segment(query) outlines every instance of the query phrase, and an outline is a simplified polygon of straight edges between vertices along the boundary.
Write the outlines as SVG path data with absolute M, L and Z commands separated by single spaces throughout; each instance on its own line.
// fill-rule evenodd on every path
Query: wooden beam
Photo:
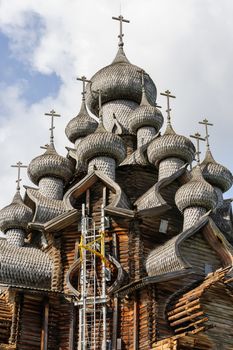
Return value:
M 41 336 L 41 350 L 47 350 L 48 348 L 48 327 L 49 309 L 49 302 L 48 298 L 45 298 L 44 301 L 44 307 L 43 322 Z
M 133 336 L 133 349 L 135 350 L 139 350 L 139 320 L 138 300 L 138 295 L 136 291 L 134 298 L 134 324 L 133 329 L 134 327 Z
M 118 297 L 114 297 L 114 302 L 113 319 L 113 323 L 112 340 L 112 350 L 117 350 L 117 344 L 118 326 L 118 307 L 119 309 L 118 302 Z
M 69 339 L 69 350 L 74 350 L 74 336 L 75 332 L 76 316 L 75 307 L 73 301 L 71 304 L 71 320 L 70 324 Z

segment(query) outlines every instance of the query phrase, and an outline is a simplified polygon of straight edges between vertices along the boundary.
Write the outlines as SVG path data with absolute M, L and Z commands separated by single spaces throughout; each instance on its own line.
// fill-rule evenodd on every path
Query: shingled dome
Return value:
M 179 210 L 182 212 L 189 207 L 193 207 L 197 206 L 202 207 L 208 210 L 215 208 L 217 204 L 217 196 L 213 187 L 206 181 L 204 179 L 202 175 L 201 170 L 199 166 L 197 166 L 191 171 L 192 178 L 189 182 L 182 186 L 176 193 L 175 198 L 175 202 Z
M 118 164 L 124 160 L 126 156 L 126 152 L 125 145 L 122 139 L 117 135 L 106 131 L 103 125 L 101 124 L 94 133 L 89 135 L 79 143 L 77 150 L 78 151 L 78 155 L 81 161 L 86 161 L 90 160 L 95 157 L 104 156 L 108 156 L 115 159 Z
M 77 116 L 70 120 L 66 127 L 65 132 L 68 139 L 74 144 L 76 140 L 81 137 L 84 137 L 94 132 L 98 126 L 98 124 L 88 113 L 85 102 L 86 101 L 82 101 L 81 108 Z
M 0 230 L 4 232 L 5 232 L 9 229 L 19 228 L 22 229 L 26 229 L 29 221 L 30 222 L 32 220 L 33 216 L 32 210 L 27 206 L 25 205 L 19 192 L 17 191 L 13 199 L 12 203 L 1 210 L 0 211 Z
M 119 46 L 118 52 L 113 62 L 99 71 L 91 78 L 91 82 L 87 86 L 87 96 L 86 94 L 87 105 L 91 112 L 97 115 L 98 113 L 98 96 L 97 91 L 101 89 L 102 95 L 102 104 L 113 100 L 124 99 L 133 101 L 140 104 L 141 98 L 142 97 L 141 80 L 140 72 L 142 69 L 130 63 L 125 55 L 123 48 Z M 150 77 L 146 74 L 145 79 L 145 88 L 149 103 L 155 105 L 156 103 L 157 91 L 154 83 Z
M 190 163 L 193 161 L 195 153 L 195 148 L 193 144 L 189 139 L 184 136 L 176 134 L 170 124 L 168 124 L 167 128 L 163 136 L 157 138 L 152 141 L 149 145 L 147 150 L 148 154 L 149 161 L 153 164 L 157 163 L 163 159 L 170 157 L 176 157 L 183 160 L 188 163 Z
M 42 177 L 50 176 L 59 178 L 63 180 L 64 182 L 68 182 L 73 175 L 73 165 L 70 160 L 66 158 L 59 155 L 56 151 L 52 142 L 47 148 L 45 153 L 33 159 L 30 163 L 28 167 L 28 175 L 31 180 L 34 184 L 38 185 L 39 181 Z
M 204 179 L 211 184 L 219 188 L 224 192 L 228 191 L 231 187 L 233 182 L 233 178 L 231 172 L 224 166 L 216 162 L 213 157 L 211 152 L 208 148 L 206 154 L 204 161 L 200 165 Z
M 133 133 L 136 133 L 139 128 L 147 126 L 154 127 L 157 133 L 159 131 L 163 124 L 164 119 L 163 118 L 162 114 L 159 109 L 149 103 L 146 96 L 146 93 L 143 91 L 142 99 L 139 107 L 138 107 L 133 111 L 130 114 L 129 118 L 129 122 L 130 128 Z

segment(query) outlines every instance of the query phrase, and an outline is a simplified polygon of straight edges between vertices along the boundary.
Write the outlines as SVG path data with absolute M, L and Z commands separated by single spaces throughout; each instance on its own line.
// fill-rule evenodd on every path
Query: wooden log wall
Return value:
M 119 313 L 118 334 L 118 338 L 120 338 L 122 343 L 122 350 L 135 350 L 134 347 L 134 301 L 135 300 L 132 299 L 128 300 L 120 300 L 119 303 Z
M 64 350 L 77 350 L 78 348 L 79 332 L 79 315 L 78 306 L 77 306 L 72 302 L 67 300 L 62 297 L 60 301 L 59 316 L 59 349 Z
M 128 197 L 132 204 L 142 195 L 157 182 L 157 172 L 156 168 L 152 166 L 148 166 L 144 167 L 138 166 L 134 166 L 125 166 L 121 167 L 116 170 L 116 181 L 124 192 Z
M 10 292 L 6 291 L 1 294 L 0 295 L 0 350 L 1 348 L 1 344 L 7 344 L 11 334 L 11 328 L 13 317 L 14 309 L 14 305 L 9 300 L 9 293 Z
M 138 329 L 139 347 L 138 349 L 142 350 L 146 350 L 151 348 L 156 336 L 156 328 L 157 308 L 157 304 L 155 298 L 155 289 L 152 285 L 151 288 L 145 288 L 139 292 L 139 315 Z
M 193 350 L 191 349 L 200 350 L 219 350 L 223 348 L 219 347 L 215 347 L 214 345 L 205 333 L 196 333 L 194 330 L 193 334 L 191 333 L 185 334 L 177 339 L 178 349 L 181 350 Z M 231 348 L 227 349 L 230 350 L 230 349 Z
M 62 280 L 63 276 L 62 272 L 63 272 L 62 268 L 61 251 L 61 239 L 59 234 L 57 238 L 56 235 L 50 234 L 46 234 L 47 244 L 48 242 L 47 248 L 46 246 L 45 252 L 48 253 L 53 261 L 53 266 L 54 266 L 53 270 L 51 286 L 52 290 L 59 290 L 61 291 L 63 287 L 63 282 Z
M 71 294 L 71 293 L 66 284 L 66 275 L 70 267 L 74 262 L 76 241 L 80 241 L 80 239 L 81 233 L 79 232 L 77 227 L 72 227 L 63 231 L 60 238 L 61 242 L 61 252 L 62 274 L 62 288 L 64 293 L 67 294 Z
M 175 181 L 171 183 L 167 186 L 161 189 L 160 193 L 164 200 L 172 207 L 176 207 L 175 200 L 175 195 L 180 186 L 180 185 L 178 181 L 179 180 L 175 180 Z
M 214 327 L 207 328 L 206 334 L 208 335 L 215 345 L 216 349 L 228 350 L 233 348 L 233 296 L 221 282 L 220 282 L 215 285 L 211 286 L 206 292 L 201 299 L 201 303 L 203 311 L 208 317 L 210 325 Z
M 54 350 L 59 348 L 59 329 L 60 309 L 60 299 L 59 295 L 50 295 L 48 302 L 49 306 L 48 323 L 48 349 L 44 349 L 47 350 Z
M 43 320 L 43 296 L 36 294 L 28 294 L 24 293 L 21 303 L 22 303 L 19 324 L 19 336 L 17 349 L 21 350 L 41 350 L 41 335 Z
M 198 233 L 189 238 L 182 242 L 180 246 L 180 252 L 182 256 L 187 261 L 204 275 L 214 271 L 221 267 L 222 264 L 218 255 L 208 243 L 205 239 L 201 233 Z M 209 267 L 210 270 L 205 273 L 205 269 Z
M 139 227 L 137 222 L 133 222 L 130 226 L 130 230 L 128 234 L 129 244 L 129 252 L 128 250 L 129 258 L 129 272 L 130 280 L 132 281 L 136 281 L 138 280 L 145 275 L 145 267 L 144 263 L 145 259 L 144 252 L 144 246 Z
M 111 235 L 115 233 L 116 235 L 117 245 L 118 255 L 118 259 L 123 269 L 128 273 L 129 273 L 129 253 L 130 249 L 129 242 L 129 236 L 128 232 L 129 232 L 128 228 L 122 227 L 115 221 L 112 221 L 112 229 L 110 232 Z
M 162 340 L 164 338 L 168 338 L 172 336 L 173 332 L 169 325 L 167 318 L 167 308 L 170 304 L 170 300 L 178 291 L 187 290 L 188 286 L 189 286 L 201 279 L 200 275 L 194 274 L 190 274 L 192 275 L 187 275 L 183 277 L 175 278 L 171 280 L 157 284 L 156 289 L 157 293 L 156 294 L 156 300 L 158 304 L 157 328 L 156 341 Z
M 169 339 L 164 339 L 166 340 L 162 340 L 153 345 L 152 348 L 154 350 L 178 350 L 178 345 L 177 340 Z

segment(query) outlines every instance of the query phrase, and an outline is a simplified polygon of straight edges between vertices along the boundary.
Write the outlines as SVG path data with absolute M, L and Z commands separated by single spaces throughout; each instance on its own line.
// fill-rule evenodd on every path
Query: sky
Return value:
M 177 97 L 172 102 L 172 121 L 174 128 L 178 133 L 188 136 L 198 131 L 203 135 L 204 131 L 197 122 L 205 118 L 214 124 L 210 131 L 210 144 L 215 160 L 226 166 L 232 171 L 233 127 L 232 109 L 233 93 L 233 0 L 143 0 L 48 0 L 44 1 L 32 0 L 0 0 L 0 162 L 1 166 L 0 179 L 0 208 L 10 203 L 15 192 L 16 170 L 9 166 L 20 160 L 25 164 L 43 152 L 39 147 L 49 142 L 49 118 L 43 115 L 54 108 L 62 117 L 56 120 L 55 139 L 56 148 L 60 154 L 66 155 L 65 146 L 72 146 L 65 135 L 64 130 L 69 120 L 75 116 L 79 110 L 81 99 L 81 85 L 75 77 L 84 75 L 89 78 L 99 69 L 111 63 L 117 50 L 119 27 L 118 22 L 112 20 L 112 16 L 118 16 L 121 12 L 131 23 L 124 25 L 125 52 L 130 62 L 142 67 L 153 79 L 159 92 L 169 89 Z M 22 184 L 31 185 L 25 171 L 22 175 Z M 158 95 L 158 104 L 166 109 L 164 97 Z M 233 190 L 229 190 L 225 197 L 233 197 Z M 202 158 L 204 153 L 204 145 L 202 145 Z

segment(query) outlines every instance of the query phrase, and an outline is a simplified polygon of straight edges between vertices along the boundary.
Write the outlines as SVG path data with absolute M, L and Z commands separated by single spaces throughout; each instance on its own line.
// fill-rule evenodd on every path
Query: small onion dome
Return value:
M 139 107 L 138 107 L 133 111 L 130 113 L 129 118 L 129 124 L 130 128 L 133 133 L 136 133 L 139 128 L 147 126 L 154 127 L 157 133 L 159 131 L 163 124 L 164 119 L 163 118 L 162 114 L 159 109 L 149 103 L 146 96 L 146 93 L 143 91 L 142 99 Z
M 83 99 L 80 111 L 77 116 L 70 120 L 66 127 L 65 132 L 68 139 L 74 144 L 76 140 L 81 137 L 84 137 L 92 133 L 97 129 L 98 125 L 98 124 L 88 113 L 85 102 Z
M 102 104 L 113 100 L 124 99 L 133 101 L 140 104 L 142 94 L 140 74 L 141 69 L 138 67 L 130 63 L 125 55 L 123 48 L 119 47 L 117 54 L 113 62 L 96 73 L 91 79 L 91 83 L 88 83 L 87 88 L 87 96 L 86 94 L 87 105 L 91 112 L 97 115 L 98 107 L 98 96 L 96 91 L 101 90 L 102 94 Z M 145 89 L 148 97 L 148 101 L 153 105 L 156 103 L 157 91 L 154 83 L 150 77 L 146 74 L 145 79 Z
M 126 150 L 125 145 L 121 137 L 115 134 L 108 132 L 101 123 L 93 134 L 91 134 L 84 138 L 78 145 L 77 150 L 79 157 L 80 161 L 85 162 L 99 156 L 108 156 L 116 160 L 118 164 L 124 160 L 126 156 Z
M 4 233 L 5 232 L 10 229 L 18 228 L 26 230 L 28 223 L 32 220 L 33 216 L 33 212 L 32 211 L 29 207 L 25 205 L 19 192 L 17 191 L 13 199 L 12 203 L 1 210 L 0 211 L 0 231 L 1 229 Z
M 52 142 L 47 148 L 45 153 L 33 159 L 30 163 L 28 167 L 28 175 L 31 180 L 34 184 L 38 185 L 40 179 L 47 176 L 56 177 L 61 179 L 65 182 L 68 182 L 73 175 L 73 166 L 72 162 L 68 159 L 59 155 L 56 151 Z
M 165 132 L 163 136 L 154 139 L 149 145 L 147 150 L 148 154 L 148 158 L 151 163 L 155 164 L 163 159 L 170 157 L 176 157 L 181 159 L 190 164 L 193 160 L 195 155 L 195 148 L 193 144 L 190 139 L 186 138 L 185 136 L 179 135 L 175 133 L 172 127 L 169 123 Z
M 182 212 L 189 207 L 202 207 L 208 210 L 215 208 L 217 204 L 217 196 L 213 187 L 209 183 L 205 181 L 202 175 L 200 167 L 196 166 L 191 173 L 192 177 L 190 181 L 180 187 L 175 196 L 175 202 L 179 210 Z
M 200 165 L 204 179 L 210 183 L 210 184 L 219 188 L 224 192 L 225 192 L 231 188 L 233 182 L 233 178 L 231 173 L 227 168 L 220 164 L 215 161 L 210 150 L 208 148 L 206 154 L 204 161 L 203 159 L 203 161 Z

